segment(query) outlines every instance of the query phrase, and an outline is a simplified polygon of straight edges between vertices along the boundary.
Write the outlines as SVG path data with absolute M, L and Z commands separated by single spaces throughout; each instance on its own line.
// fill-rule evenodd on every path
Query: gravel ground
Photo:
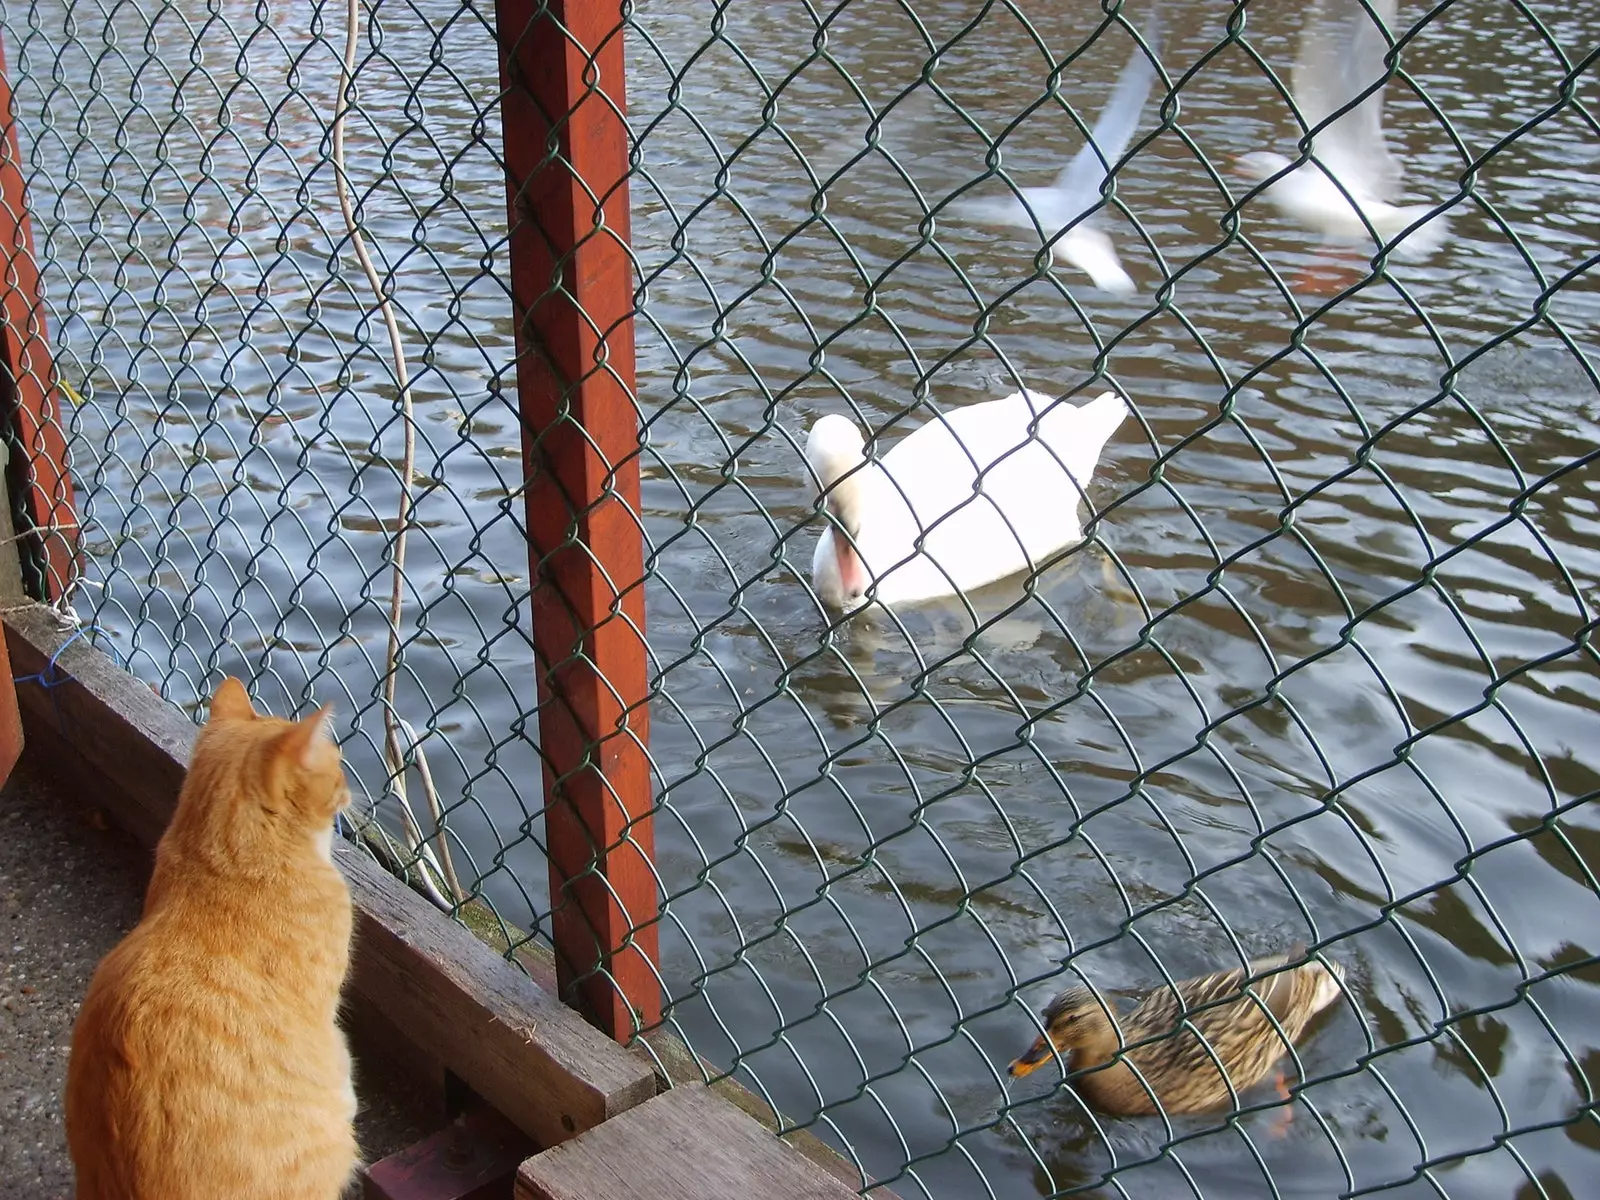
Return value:
M 73 1019 L 96 964 L 137 921 L 149 859 L 146 853 L 95 809 L 57 796 L 37 772 L 24 767 L 0 791 L 0 1182 L 0 1191 L 10 1200 L 65 1200 L 72 1195 L 72 1176 L 62 1129 L 61 1101 Z M 431 1133 L 424 1110 L 395 1078 L 364 1064 L 357 1082 L 363 1105 L 357 1131 L 369 1162 Z

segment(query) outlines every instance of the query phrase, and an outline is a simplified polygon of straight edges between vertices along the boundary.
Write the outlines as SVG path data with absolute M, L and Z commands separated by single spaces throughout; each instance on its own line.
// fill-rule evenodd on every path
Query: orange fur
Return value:
M 170 826 L 160 841 L 141 922 L 99 965 L 75 1025 L 66 1092 L 67 1135 L 81 1200 L 333 1200 L 341 1194 L 357 1166 L 351 1060 L 335 1015 L 348 963 L 352 916 L 349 888 L 331 860 L 329 841 L 334 813 L 349 801 L 340 753 L 326 731 L 327 709 L 299 723 L 255 714 L 242 684 L 229 677 L 217 688 Z

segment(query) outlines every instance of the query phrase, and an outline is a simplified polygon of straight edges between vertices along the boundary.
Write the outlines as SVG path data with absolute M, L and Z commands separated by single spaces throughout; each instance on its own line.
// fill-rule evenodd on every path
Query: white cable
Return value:
M 406 542 L 413 515 L 412 482 L 414 471 L 416 434 L 408 372 L 399 328 L 380 278 L 356 222 L 344 161 L 344 128 L 350 102 L 360 24 L 359 0 L 346 0 L 346 37 L 332 137 L 332 155 L 337 195 L 346 230 L 374 296 L 388 334 L 404 431 L 404 450 L 400 489 L 401 497 L 393 548 L 386 668 L 383 690 L 386 765 L 399 801 L 405 832 L 420 860 L 422 880 L 436 903 L 449 908 L 463 898 L 448 846 L 442 810 L 423 751 L 410 727 L 397 714 L 395 703 L 398 675 Z M 438 855 L 420 832 L 406 796 L 405 773 L 414 758 L 437 835 Z M 448 895 L 441 893 L 429 869 L 443 881 Z M 402 725 L 407 735 L 404 753 L 399 740 Z

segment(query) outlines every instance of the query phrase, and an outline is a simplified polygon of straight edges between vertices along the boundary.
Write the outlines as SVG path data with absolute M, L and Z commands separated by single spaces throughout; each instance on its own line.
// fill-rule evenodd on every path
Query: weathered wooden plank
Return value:
M 352 889 L 357 912 L 356 951 L 347 995 L 358 1018 L 361 1004 L 369 1004 L 541 1145 L 554 1145 L 654 1095 L 652 1071 L 534 984 L 523 972 L 380 869 L 364 855 L 353 850 L 338 856 Z M 171 815 L 196 733 L 191 721 L 82 640 L 74 641 L 43 606 L 5 615 L 6 633 L 15 672 L 44 678 L 18 690 L 25 723 L 62 754 L 78 758 L 112 790 L 96 799 L 144 843 L 152 846 Z
M 168 822 L 182 780 L 195 731 L 193 725 L 152 691 L 82 639 L 70 643 L 74 630 L 63 625 L 51 610 L 38 606 L 5 613 L 6 640 L 24 723 L 30 742 L 49 738 L 57 752 L 39 760 L 47 764 L 70 754 L 105 782 L 104 793 L 93 799 L 145 846 L 153 847 Z M 49 658 L 60 650 L 58 661 L 52 666 Z
M 454 1073 L 542 1145 L 553 1145 L 654 1095 L 654 1075 L 559 1001 L 537 989 L 521 970 L 492 951 L 467 930 L 447 920 L 356 850 L 340 858 L 357 904 L 357 948 L 349 988 L 381 1007 L 401 1030 L 428 1032 L 418 1038 Z
M 707 1077 L 720 1076 L 707 1086 L 721 1100 L 737 1108 L 775 1135 L 783 1122 L 780 1116 L 766 1100 L 694 1053 L 685 1042 L 667 1029 L 659 1028 L 643 1035 L 648 1051 L 636 1045 L 631 1051 L 637 1055 L 647 1056 L 656 1068 L 659 1086 L 678 1086 L 704 1081 Z M 784 1134 L 784 1142 L 855 1192 L 860 1173 L 837 1151 L 808 1130 L 798 1129 Z M 899 1200 L 888 1187 L 877 1186 L 868 1193 L 877 1200 Z
M 42 764 L 38 769 L 48 776 L 56 794 L 73 798 L 84 807 L 108 818 L 119 827 L 131 833 L 142 848 L 148 849 L 154 845 L 154 837 L 147 838 L 138 833 L 134 824 L 141 816 L 142 810 L 127 802 L 120 786 L 77 754 L 76 749 L 45 722 L 33 719 L 25 702 L 21 705 L 25 731 L 25 758 L 29 763 Z
M 517 1176 L 516 1200 L 788 1200 L 853 1200 L 857 1193 L 700 1084 L 677 1087 L 562 1145 L 542 1152 L 524 1164 Z

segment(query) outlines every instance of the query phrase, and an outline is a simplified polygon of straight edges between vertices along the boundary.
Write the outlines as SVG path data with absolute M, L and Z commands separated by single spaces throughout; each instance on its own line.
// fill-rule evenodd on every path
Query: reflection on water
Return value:
M 629 34 L 640 318 L 651 642 L 661 674 L 652 745 L 663 791 L 659 864 L 670 899 L 662 946 L 678 1030 L 906 1197 L 1012 1196 L 1083 1188 L 1146 1195 L 1327 1195 L 1381 1187 L 1450 1197 L 1572 1194 L 1597 1168 L 1594 1126 L 1564 1126 L 1600 1056 L 1595 927 L 1600 677 L 1590 643 L 1600 552 L 1594 285 L 1580 273 L 1600 224 L 1600 137 L 1574 103 L 1506 142 L 1560 100 L 1566 68 L 1537 26 L 1500 0 L 1452 3 L 1407 46 L 1386 114 L 1413 200 L 1454 196 L 1466 162 L 1478 162 L 1447 249 L 1323 310 L 1277 285 L 1314 260 L 1315 245 L 1258 199 L 1228 236 L 1229 183 L 1211 167 L 1252 148 L 1291 149 L 1298 129 L 1256 59 L 1287 71 L 1298 29 L 1295 9 L 1168 4 L 1168 121 L 1121 174 L 1108 227 L 1140 294 L 1113 298 L 1050 266 L 1028 234 L 968 228 L 946 201 L 999 189 L 983 176 L 988 137 L 1018 184 L 1046 181 L 1081 141 L 1063 103 L 1092 120 L 1129 47 L 1117 29 L 1057 74 L 1099 24 L 1083 7 L 851 0 L 820 29 L 798 6 L 644 0 Z M 190 703 L 218 669 L 259 674 L 266 704 L 338 698 L 360 778 L 381 793 L 375 708 L 400 429 L 367 295 L 346 269 L 325 146 L 337 65 L 329 46 L 274 10 L 230 3 L 204 29 L 203 70 L 184 71 L 204 12 L 114 10 L 114 41 L 43 1 L 5 13 L 63 369 L 90 399 L 74 416 L 74 456 L 87 497 L 98 618 L 139 672 Z M 445 4 L 380 12 L 375 52 L 363 66 L 352 172 L 409 332 L 422 434 L 402 710 L 429 742 L 455 834 L 508 918 L 535 923 L 544 909 L 537 760 L 520 733 L 532 705 L 519 484 L 491 35 Z M 1013 580 L 968 598 L 984 630 L 955 602 L 831 628 L 803 585 L 816 527 L 798 444 L 818 414 L 849 411 L 893 439 L 926 418 L 913 405 L 961 406 L 1028 385 L 1062 394 L 1084 388 L 1105 373 L 1137 409 L 1102 457 L 1094 539 L 1022 595 Z M 1106 989 L 1197 973 L 1300 938 L 1321 942 L 1351 970 L 1351 1002 L 1306 1043 L 1295 1120 L 1096 1121 L 1045 1077 L 1004 1078 L 1064 960 Z M 1573 61 L 1592 50 L 1600 12 L 1588 0 L 1542 18 Z M 1574 93 L 1593 112 L 1592 70 Z

